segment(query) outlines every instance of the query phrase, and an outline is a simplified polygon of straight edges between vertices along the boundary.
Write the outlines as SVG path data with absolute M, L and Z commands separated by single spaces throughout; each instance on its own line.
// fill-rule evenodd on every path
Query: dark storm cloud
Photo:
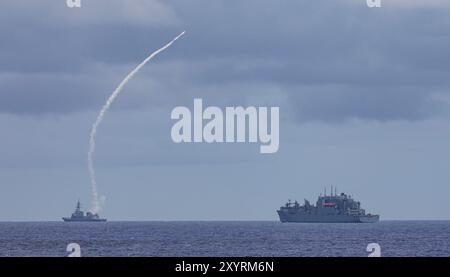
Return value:
M 300 121 L 310 120 L 339 121 L 349 118 L 381 120 L 419 120 L 438 114 L 445 108 L 445 104 L 434 97 L 434 93 L 447 93 L 450 87 L 450 39 L 447 35 L 450 25 L 447 8 L 409 9 L 386 8 L 377 10 L 368 9 L 362 1 L 281 1 L 150 1 L 161 11 L 158 20 L 149 21 L 134 10 L 129 11 L 126 18 L 117 11 L 121 4 L 100 13 L 101 4 L 83 7 L 78 16 L 73 11 L 62 6 L 56 8 L 53 1 L 43 1 L 41 5 L 35 5 L 35 14 L 20 8 L 20 4 L 10 4 L 0 9 L 0 30 L 4 40 L 0 47 L 0 72 L 24 75 L 13 80 L 0 77 L 0 112 L 19 113 L 75 112 L 98 107 L 104 97 L 126 72 L 134 64 L 182 29 L 188 29 L 188 35 L 180 45 L 155 61 L 160 66 L 152 68 L 150 77 L 160 89 L 158 98 L 183 92 L 174 92 L 174 87 L 190 91 L 192 97 L 202 94 L 212 86 L 220 87 L 208 96 L 213 99 L 229 93 L 226 89 L 232 86 L 251 84 L 255 90 L 276 87 L 287 96 L 292 109 Z M 98 64 L 121 69 L 98 81 L 88 72 Z M 54 74 L 54 78 L 28 77 L 42 72 Z M 75 79 L 59 78 L 60 74 L 79 76 Z M 33 104 L 24 102 L 27 95 L 32 95 Z M 171 72 L 176 72 L 177 80 L 170 77 Z M 54 105 L 65 99 L 64 105 Z M 101 15 L 98 19 L 91 14 Z

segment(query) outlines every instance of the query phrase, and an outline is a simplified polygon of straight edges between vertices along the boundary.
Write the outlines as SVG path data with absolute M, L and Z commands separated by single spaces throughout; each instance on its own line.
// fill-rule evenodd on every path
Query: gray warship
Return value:
M 379 215 L 367 214 L 363 208 L 362 210 L 360 203 L 344 193 L 338 195 L 337 192 L 326 195 L 326 189 L 324 195 L 320 195 L 315 205 L 311 205 L 309 201 L 305 199 L 304 201 L 304 205 L 300 205 L 296 200 L 293 204 L 290 200 L 277 211 L 281 222 L 316 223 L 375 223 L 379 221 Z
M 71 217 L 62 217 L 63 221 L 68 222 L 103 222 L 107 221 L 106 219 L 102 218 L 100 218 L 98 214 L 95 214 L 90 212 L 86 212 L 86 214 L 81 210 L 81 206 L 80 201 L 78 201 L 76 207 L 75 211 L 72 213 Z

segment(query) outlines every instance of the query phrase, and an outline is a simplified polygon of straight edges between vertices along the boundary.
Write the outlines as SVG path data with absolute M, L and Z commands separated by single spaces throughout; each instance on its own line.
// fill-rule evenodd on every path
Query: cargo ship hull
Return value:
M 277 211 L 279 216 L 280 221 L 284 223 L 288 222 L 303 223 L 375 223 L 379 221 L 379 216 L 375 215 L 371 216 L 365 215 L 367 216 L 360 216 L 338 215 L 314 215 L 296 214 L 292 214 L 281 211 Z

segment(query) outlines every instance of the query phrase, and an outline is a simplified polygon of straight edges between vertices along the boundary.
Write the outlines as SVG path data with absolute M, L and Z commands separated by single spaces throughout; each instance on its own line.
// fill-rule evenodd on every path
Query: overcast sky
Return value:
M 386 0 L 381 8 L 369 9 L 364 0 L 328 1 L 194 0 L 161 1 L 151 0 L 84 0 L 80 9 L 68 9 L 63 0 L 5 0 L 0 3 L 0 220 L 57 220 L 71 213 L 78 198 L 89 208 L 91 199 L 86 157 L 90 128 L 100 107 L 123 78 L 136 64 L 184 30 L 187 35 L 152 61 L 129 83 L 100 126 L 95 161 L 100 193 L 107 199 L 101 215 L 114 220 L 277 220 L 276 209 L 288 199 L 315 201 L 324 186 L 334 185 L 358 199 L 367 211 L 380 214 L 383 219 L 450 219 L 450 108 L 450 1 Z M 204 105 L 229 106 L 280 106 L 280 150 L 277 154 L 261 155 L 257 144 L 174 144 L 170 137 L 172 108 L 181 105 L 192 107 L 194 98 L 203 98 Z

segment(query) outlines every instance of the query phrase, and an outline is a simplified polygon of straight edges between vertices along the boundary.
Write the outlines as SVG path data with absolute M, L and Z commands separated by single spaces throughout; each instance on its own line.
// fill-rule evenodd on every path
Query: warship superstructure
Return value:
M 63 217 L 62 219 L 66 222 L 104 222 L 107 220 L 103 218 L 102 217 L 101 219 L 97 213 L 88 212 L 84 213 L 81 209 L 81 206 L 80 201 L 78 201 L 76 207 L 75 211 L 72 213 L 71 217 Z
M 277 211 L 281 222 L 317 223 L 374 223 L 379 221 L 379 215 L 366 214 L 365 210 L 361 208 L 361 204 L 350 196 L 344 193 L 337 194 L 337 190 L 334 194 L 326 195 L 326 189 L 324 194 L 319 196 L 315 206 L 305 199 L 303 205 L 300 205 L 296 200 L 293 204 L 290 200 Z

